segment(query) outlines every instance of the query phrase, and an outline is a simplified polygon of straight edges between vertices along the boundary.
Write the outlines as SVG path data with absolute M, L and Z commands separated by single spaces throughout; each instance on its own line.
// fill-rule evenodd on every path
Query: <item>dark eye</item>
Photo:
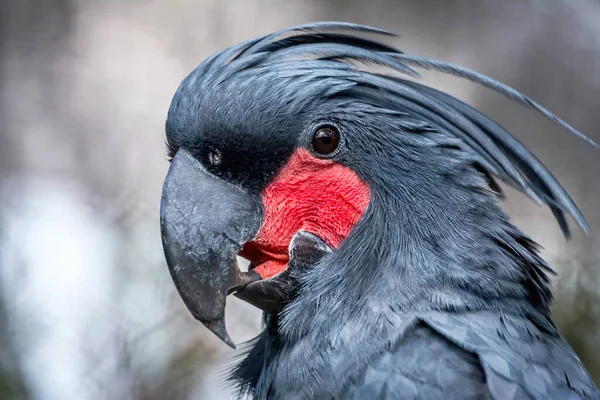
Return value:
M 340 138 L 339 131 L 335 127 L 331 126 L 323 126 L 318 129 L 315 133 L 312 140 L 312 145 L 315 153 L 323 155 L 327 155 L 333 153 L 337 148 L 339 144 Z

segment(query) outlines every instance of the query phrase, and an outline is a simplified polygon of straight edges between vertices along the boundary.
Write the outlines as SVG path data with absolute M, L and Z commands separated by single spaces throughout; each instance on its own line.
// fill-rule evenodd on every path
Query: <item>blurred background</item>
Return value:
M 300 23 L 318 20 L 343 20 L 379 26 L 403 35 L 389 42 L 410 53 L 442 59 L 483 72 L 524 92 L 595 140 L 600 141 L 600 3 L 595 0 L 479 0 L 382 0 L 360 1 L 338 0 L 0 0 L 0 399 L 228 399 L 220 383 L 221 364 L 232 352 L 186 312 L 164 264 L 158 222 L 161 185 L 168 166 L 164 143 L 164 123 L 169 103 L 180 81 L 207 56 L 238 41 Z M 490 113 L 530 147 L 560 179 L 587 217 L 594 233 L 588 238 L 574 228 L 573 241 L 565 241 L 550 214 L 511 191 L 506 206 L 517 225 L 544 246 L 544 255 L 560 274 L 554 280 L 556 300 L 553 311 L 558 327 L 600 384 L 600 153 L 540 117 L 489 91 L 456 79 L 426 74 L 426 81 Z M 227 316 L 231 334 L 238 344 L 259 332 L 259 311 L 231 297 Z

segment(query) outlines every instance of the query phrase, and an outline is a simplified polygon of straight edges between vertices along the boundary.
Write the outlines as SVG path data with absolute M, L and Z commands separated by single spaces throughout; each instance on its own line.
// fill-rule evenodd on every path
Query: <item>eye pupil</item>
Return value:
M 312 144 L 314 151 L 318 154 L 326 155 L 334 152 L 337 148 L 339 144 L 340 137 L 339 132 L 335 127 L 330 126 L 326 126 L 318 129 L 315 133 L 313 137 Z

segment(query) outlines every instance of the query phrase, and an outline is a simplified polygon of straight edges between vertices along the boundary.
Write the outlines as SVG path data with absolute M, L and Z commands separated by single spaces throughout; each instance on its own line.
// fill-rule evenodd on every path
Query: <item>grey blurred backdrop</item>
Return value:
M 446 1 L 189 0 L 1 0 L 0 19 L 0 398 L 71 399 L 227 399 L 220 385 L 219 365 L 232 352 L 189 316 L 174 289 L 163 259 L 158 222 L 158 209 L 162 180 L 168 167 L 164 145 L 164 120 L 172 95 L 183 77 L 211 53 L 244 39 L 291 25 L 316 20 L 343 20 L 379 26 L 403 35 L 390 41 L 402 49 L 421 55 L 440 58 L 486 73 L 523 91 L 594 139 L 600 141 L 600 2 L 591 0 Z M 539 155 L 573 195 L 594 229 L 591 238 L 576 230 L 572 241 L 566 243 L 548 211 L 528 203 L 521 195 L 511 192 L 506 206 L 517 224 L 545 247 L 544 255 L 560 274 L 554 281 L 556 300 L 553 314 L 561 331 L 600 383 L 600 154 L 534 114 L 469 83 L 426 74 L 427 81 L 492 114 Z M 228 313 L 229 326 L 236 343 L 253 337 L 259 330 L 259 312 L 231 298 Z

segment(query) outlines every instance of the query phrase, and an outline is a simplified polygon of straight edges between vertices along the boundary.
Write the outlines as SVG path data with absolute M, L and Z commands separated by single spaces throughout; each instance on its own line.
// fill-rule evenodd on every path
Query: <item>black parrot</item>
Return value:
M 175 285 L 191 313 L 214 333 L 234 348 L 224 324 L 225 298 L 231 293 L 265 310 L 263 333 L 245 346 L 229 376 L 232 387 L 257 399 L 456 399 L 479 398 L 508 399 L 600 399 L 600 393 L 576 354 L 559 334 L 550 316 L 549 266 L 540 258 L 536 244 L 511 224 L 499 205 L 503 194 L 496 178 L 551 208 L 565 234 L 569 233 L 564 213 L 568 213 L 587 232 L 586 222 L 569 195 L 536 157 L 497 122 L 454 97 L 415 81 L 418 68 L 455 75 L 479 83 L 531 108 L 597 147 L 593 142 L 530 99 L 506 85 L 472 71 L 440 61 L 410 55 L 357 34 L 392 35 L 384 30 L 349 23 L 323 22 L 294 27 L 235 45 L 207 59 L 182 82 L 173 99 L 166 123 L 167 142 L 172 162 L 164 185 L 161 208 L 161 228 L 166 258 Z M 241 272 L 235 258 L 239 255 L 251 261 L 250 272 Z

